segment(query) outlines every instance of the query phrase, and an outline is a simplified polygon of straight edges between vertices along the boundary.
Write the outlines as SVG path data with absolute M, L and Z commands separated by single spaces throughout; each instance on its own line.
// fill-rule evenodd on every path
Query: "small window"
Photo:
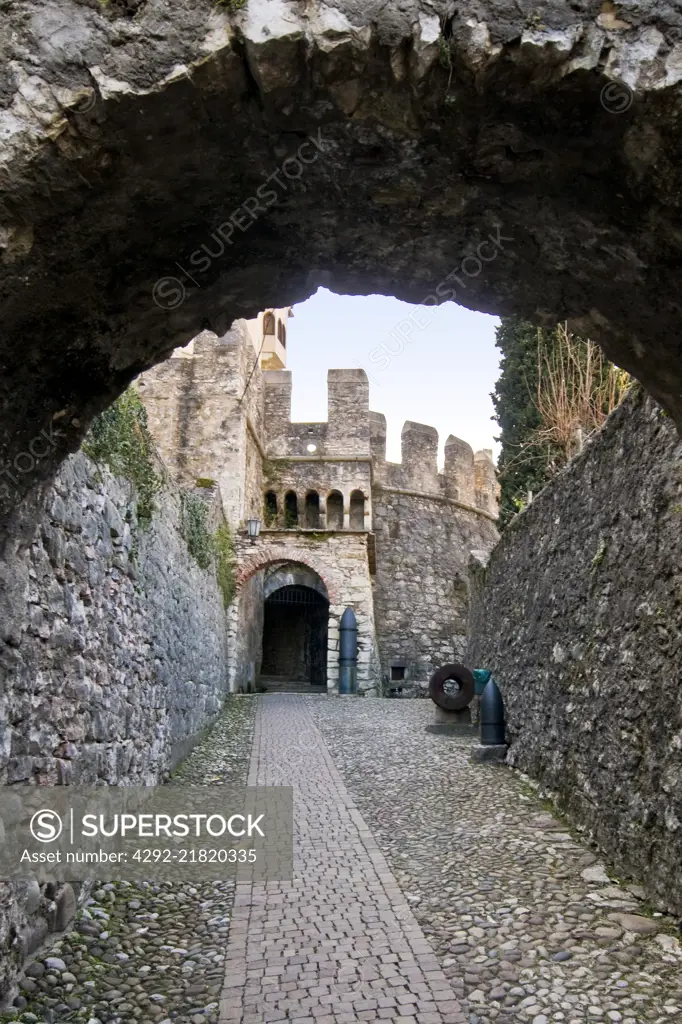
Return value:
M 354 530 L 365 530 L 365 499 L 364 495 L 361 491 L 357 490 L 351 493 L 350 500 L 350 528 Z
M 265 312 L 263 319 L 263 335 L 275 335 L 275 318 L 274 314 L 270 312 Z
M 339 530 L 343 529 L 344 516 L 343 495 L 338 491 L 332 491 L 327 498 L 326 509 L 327 529 L 334 530 Z
M 285 325 L 282 321 L 278 321 L 278 337 L 282 347 L 286 348 L 286 329 Z
M 305 505 L 305 524 L 308 529 L 320 529 L 320 505 L 319 496 L 316 491 L 311 491 L 306 494 Z
M 298 524 L 298 507 L 297 496 L 295 492 L 290 491 L 285 494 L 285 528 L 290 529 L 295 528 Z
M 391 666 L 391 681 L 401 681 L 405 680 L 405 666 Z
M 264 501 L 264 523 L 266 527 L 271 527 L 276 523 L 278 512 L 277 496 L 274 491 L 269 491 L 265 494 Z

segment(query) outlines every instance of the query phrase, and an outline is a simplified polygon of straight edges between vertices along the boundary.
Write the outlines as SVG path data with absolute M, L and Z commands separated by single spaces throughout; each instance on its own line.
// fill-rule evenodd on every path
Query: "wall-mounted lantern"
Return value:
M 261 520 L 257 518 L 249 518 L 247 521 L 247 531 L 251 543 L 254 544 L 259 535 L 261 526 Z

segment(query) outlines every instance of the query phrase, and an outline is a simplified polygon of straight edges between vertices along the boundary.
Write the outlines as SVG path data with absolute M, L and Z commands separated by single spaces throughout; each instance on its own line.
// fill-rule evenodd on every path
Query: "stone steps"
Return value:
M 313 684 L 303 681 L 290 680 L 279 677 L 261 677 L 257 683 L 257 687 L 267 686 L 267 693 L 299 693 L 304 694 L 327 693 L 327 688 L 325 684 Z

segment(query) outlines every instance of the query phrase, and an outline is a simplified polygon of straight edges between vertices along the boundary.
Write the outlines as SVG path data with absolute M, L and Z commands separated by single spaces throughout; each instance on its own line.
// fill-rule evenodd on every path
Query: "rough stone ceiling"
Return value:
M 418 303 L 431 295 L 490 312 L 522 314 L 543 323 L 569 317 L 601 342 L 609 355 L 636 374 L 682 423 L 682 367 L 679 316 L 682 279 L 681 158 L 682 13 L 673 3 L 497 0 L 400 0 L 340 0 L 333 6 L 313 0 L 252 0 L 238 13 L 204 0 L 0 0 L 0 261 L 3 430 L 0 445 L 3 468 L 28 451 L 36 457 L 0 480 L 4 521 L 78 443 L 89 419 L 138 373 L 207 326 L 222 334 L 235 318 L 304 299 L 321 283 L 340 292 L 384 292 Z

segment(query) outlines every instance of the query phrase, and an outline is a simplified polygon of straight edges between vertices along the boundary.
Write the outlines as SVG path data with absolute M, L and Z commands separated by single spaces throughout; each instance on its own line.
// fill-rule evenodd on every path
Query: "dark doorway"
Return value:
M 285 496 L 285 529 L 292 529 L 298 525 L 298 504 L 296 492 L 288 491 Z
M 319 593 L 310 587 L 296 584 L 282 587 L 271 594 L 264 602 L 263 651 L 261 676 L 268 689 L 288 688 L 286 684 L 327 688 L 327 651 L 329 602 Z
M 276 524 L 278 516 L 278 506 L 276 493 L 272 491 L 268 491 L 265 495 L 264 500 L 264 522 L 266 527 L 271 527 Z
M 320 529 L 320 505 L 319 494 L 314 491 L 310 491 L 306 494 L 305 503 L 305 527 L 312 529 Z

